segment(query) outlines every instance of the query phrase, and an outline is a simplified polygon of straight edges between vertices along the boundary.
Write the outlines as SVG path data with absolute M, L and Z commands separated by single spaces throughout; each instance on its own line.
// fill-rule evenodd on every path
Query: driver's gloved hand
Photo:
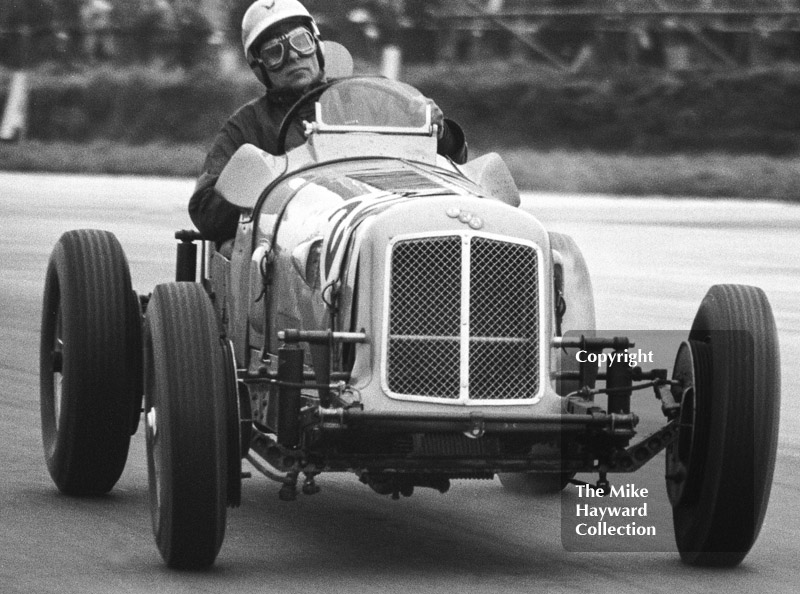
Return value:
M 443 111 L 439 107 L 432 99 L 426 98 L 427 103 L 431 108 L 431 123 L 437 126 L 437 137 L 441 140 L 443 136 L 445 127 Z

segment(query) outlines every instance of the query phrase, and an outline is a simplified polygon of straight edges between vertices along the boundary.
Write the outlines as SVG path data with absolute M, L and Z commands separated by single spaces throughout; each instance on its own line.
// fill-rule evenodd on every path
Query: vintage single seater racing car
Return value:
M 499 479 L 506 488 L 529 493 L 559 492 L 579 473 L 594 473 L 598 489 L 608 488 L 610 473 L 633 473 L 666 449 L 666 481 L 680 556 L 691 565 L 737 565 L 758 536 L 767 505 L 776 454 L 780 386 L 775 325 L 765 293 L 747 285 L 717 285 L 710 289 L 675 357 L 674 370 L 641 370 L 623 357 L 635 347 L 628 338 L 595 333 L 594 297 L 585 261 L 572 238 L 546 229 L 533 214 L 519 208 L 520 195 L 501 157 L 490 153 L 459 166 L 436 153 L 436 131 L 426 101 L 410 86 L 380 78 L 345 76 L 303 97 L 289 114 L 313 102 L 316 118 L 306 124 L 307 143 L 276 157 L 247 144 L 235 154 L 217 182 L 217 191 L 242 210 L 236 238 L 219 246 L 202 240 L 196 231 L 179 231 L 176 281 L 158 285 L 146 296 L 134 292 L 124 251 L 111 232 L 78 229 L 64 234 L 53 250 L 46 276 L 41 337 L 41 412 L 45 458 L 58 489 L 73 495 L 104 493 L 113 488 L 125 465 L 131 435 L 145 426 L 153 531 L 163 559 L 174 568 L 212 565 L 224 540 L 227 507 L 240 505 L 244 461 L 274 481 L 281 500 L 319 491 L 318 476 L 332 472 L 350 472 L 374 491 L 396 498 L 426 487 L 446 492 L 454 479 Z M 652 392 L 665 417 L 661 429 L 639 436 L 630 394 L 643 386 Z M 607 394 L 607 407 L 599 407 L 596 395 Z

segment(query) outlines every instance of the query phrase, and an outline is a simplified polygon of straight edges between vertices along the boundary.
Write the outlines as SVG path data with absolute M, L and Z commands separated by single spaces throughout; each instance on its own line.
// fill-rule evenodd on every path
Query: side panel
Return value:
M 276 332 L 288 328 L 311 330 L 327 328 L 327 309 L 321 297 L 317 269 L 307 270 L 308 258 L 314 255 L 313 245 L 321 239 L 329 222 L 327 217 L 344 202 L 341 196 L 311 181 L 299 188 L 285 208 L 276 232 L 273 247 L 274 269 L 271 314 L 271 345 L 278 345 Z
M 581 252 L 572 237 L 560 233 L 550 232 L 549 236 L 552 249 L 560 253 L 564 269 L 564 296 L 567 306 L 562 322 L 562 329 L 565 333 L 570 330 L 592 330 L 596 328 L 593 290 L 588 268 Z
M 239 365 L 247 365 L 248 341 L 248 323 L 250 283 L 250 263 L 252 252 L 252 222 L 243 222 L 239 224 L 231 256 L 229 296 L 230 309 L 227 327 L 228 337 L 233 341 L 235 356 Z
M 561 333 L 565 334 L 571 331 L 577 331 L 589 336 L 593 335 L 596 327 L 593 290 L 588 268 L 581 252 L 574 240 L 568 235 L 553 232 L 549 233 L 552 250 L 559 254 L 563 269 L 564 286 L 562 294 L 567 307 L 561 322 Z M 560 349 L 553 359 L 552 372 L 563 371 L 578 372 L 579 364 L 575 357 L 575 349 Z M 580 388 L 578 380 L 564 380 L 559 382 L 554 382 L 556 388 L 562 396 Z

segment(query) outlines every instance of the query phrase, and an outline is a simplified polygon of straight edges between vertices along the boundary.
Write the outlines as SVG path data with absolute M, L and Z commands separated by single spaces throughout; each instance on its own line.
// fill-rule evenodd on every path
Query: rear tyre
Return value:
M 199 284 L 191 283 L 171 283 L 157 286 L 148 304 L 145 336 L 145 416 L 151 516 L 156 543 L 167 565 L 174 568 L 191 569 L 207 567 L 214 562 L 224 539 L 228 480 L 228 446 L 226 401 L 237 397 L 230 393 L 230 373 L 213 305 Z
M 667 485 L 672 505 L 676 541 L 682 560 L 688 564 L 708 566 L 735 566 L 744 559 L 758 536 L 768 504 L 777 449 L 780 391 L 779 356 L 777 336 L 771 308 L 765 294 L 758 288 L 738 285 L 716 285 L 710 289 L 699 308 L 688 341 L 679 350 L 674 377 L 684 378 L 678 439 L 667 451 Z
M 128 452 L 134 411 L 141 400 L 141 380 L 136 376 L 141 364 L 141 349 L 136 347 L 141 325 L 127 261 L 119 243 L 112 233 L 95 230 L 77 230 L 65 233 L 54 247 L 46 273 L 42 315 L 40 350 L 40 406 L 44 452 L 49 472 L 59 490 L 69 495 L 93 495 L 106 493 L 115 485 L 124 468 Z

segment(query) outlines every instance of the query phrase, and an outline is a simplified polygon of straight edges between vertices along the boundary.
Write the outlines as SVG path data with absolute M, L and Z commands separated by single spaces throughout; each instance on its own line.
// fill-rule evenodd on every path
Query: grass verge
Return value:
M 521 190 L 551 192 L 649 196 L 731 197 L 785 201 L 800 201 L 800 159 L 788 157 L 726 155 L 717 153 L 656 156 L 611 155 L 592 152 L 542 151 L 497 148 L 509 167 Z M 105 142 L 83 144 L 28 141 L 0 144 L 0 168 L 15 171 L 63 172 L 89 174 L 122 174 L 195 177 L 199 171 L 205 155 L 206 147 L 198 144 L 160 144 L 128 145 Z
M 527 150 L 498 150 L 508 165 L 520 188 L 553 192 L 648 196 L 726 197 L 783 201 L 800 201 L 800 159 L 789 157 L 775 157 L 760 155 L 729 155 L 717 153 L 646 156 L 611 155 L 592 152 L 539 152 Z
M 138 145 L 129 145 L 105 141 L 88 143 L 46 142 L 32 140 L 18 143 L 0 143 L 0 169 L 15 171 L 57 172 L 87 174 L 122 174 L 164 176 L 196 176 L 200 171 L 205 155 L 206 147 L 196 144 L 166 144 L 158 143 Z

